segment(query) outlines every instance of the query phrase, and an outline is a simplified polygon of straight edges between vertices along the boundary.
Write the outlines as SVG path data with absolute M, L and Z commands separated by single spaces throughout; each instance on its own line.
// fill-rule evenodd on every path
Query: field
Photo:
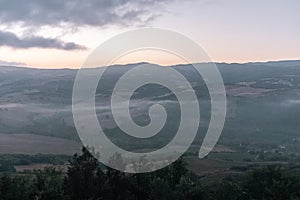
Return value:
M 77 152 L 81 151 L 81 145 L 77 142 L 65 139 L 37 135 L 29 134 L 0 134 L 0 154 L 59 154 L 72 155 Z

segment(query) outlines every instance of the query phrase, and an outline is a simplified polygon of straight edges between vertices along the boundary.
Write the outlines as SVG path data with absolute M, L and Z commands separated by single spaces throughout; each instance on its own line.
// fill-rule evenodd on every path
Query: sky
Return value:
M 187 36 L 199 44 L 214 62 L 240 63 L 261 61 L 292 60 L 300 60 L 300 0 L 188 0 L 184 1 L 176 0 L 53 0 L 0 0 L 0 65 L 17 65 L 41 68 L 79 68 L 91 52 L 104 41 L 123 32 L 144 27 L 164 28 L 178 32 Z M 116 62 L 121 63 L 150 62 L 166 65 L 178 64 L 183 61 L 171 55 L 159 52 L 141 51 L 124 57 Z

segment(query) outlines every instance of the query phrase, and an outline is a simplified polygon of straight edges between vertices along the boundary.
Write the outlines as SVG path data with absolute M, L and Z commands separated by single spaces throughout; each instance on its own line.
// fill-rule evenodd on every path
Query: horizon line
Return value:
M 184 63 L 172 64 L 168 65 L 156 63 L 146 62 L 142 62 L 124 63 L 117 64 L 119 63 L 117 63 L 109 66 L 120 66 L 133 65 L 146 63 L 149 64 L 154 64 L 162 66 L 171 67 L 183 65 L 196 64 L 214 63 L 217 64 L 226 64 L 228 65 L 237 64 L 241 65 L 246 64 L 259 64 L 270 63 L 289 62 L 300 62 L 300 58 L 298 59 L 276 60 L 258 61 L 238 62 L 210 62 L 190 63 Z M 81 67 L 75 68 L 67 67 L 49 68 L 45 68 L 37 67 L 26 65 L 12 65 L 0 64 L 0 67 L 8 67 L 26 69 L 46 70 L 77 70 L 81 69 Z M 85 69 L 99 68 L 104 67 L 106 66 L 96 66 L 98 67 L 93 67 L 87 68 Z

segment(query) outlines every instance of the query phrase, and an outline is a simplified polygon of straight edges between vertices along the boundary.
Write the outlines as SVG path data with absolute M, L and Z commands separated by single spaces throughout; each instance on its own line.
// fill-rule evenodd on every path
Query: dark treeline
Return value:
M 0 182 L 0 200 L 128 200 L 199 200 L 203 199 L 208 200 L 287 200 L 295 200 L 300 199 L 300 181 L 299 174 L 290 171 L 278 166 L 272 166 L 255 170 L 236 177 L 226 178 L 208 183 L 204 181 L 198 176 L 187 169 L 186 164 L 183 159 L 180 159 L 169 166 L 156 172 L 141 174 L 127 174 L 105 167 L 97 162 L 85 148 L 81 155 L 74 155 L 70 161 L 70 165 L 66 174 L 51 167 L 27 175 L 19 174 L 2 176 Z

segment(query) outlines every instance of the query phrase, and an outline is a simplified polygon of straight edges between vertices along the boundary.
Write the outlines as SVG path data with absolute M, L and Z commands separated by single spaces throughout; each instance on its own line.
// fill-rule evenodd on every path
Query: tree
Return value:
M 70 159 L 69 165 L 70 165 L 68 169 L 67 176 L 64 183 L 65 187 L 66 194 L 68 195 L 70 199 L 75 200 L 86 200 L 91 199 L 97 194 L 99 194 L 99 187 L 101 184 L 101 177 L 105 175 L 100 168 L 98 161 L 96 160 L 86 148 L 82 148 L 82 155 L 75 154 L 71 160 Z
M 35 186 L 36 190 L 36 199 L 45 200 L 60 200 L 64 199 L 63 182 L 63 175 L 61 171 L 57 170 L 53 167 L 47 167 L 43 170 L 41 170 L 37 171 L 36 176 Z
M 268 166 L 267 168 L 259 169 L 254 171 L 249 175 L 245 181 L 245 190 L 248 194 L 250 198 L 254 199 L 275 200 L 282 200 L 295 199 L 300 197 L 300 182 L 299 177 L 293 175 L 280 167 L 276 166 Z
M 30 200 L 35 199 L 34 190 L 35 189 L 34 185 L 34 181 L 33 177 L 29 176 L 17 176 L 19 175 L 11 177 L 7 176 L 2 177 L 1 180 L 0 199 L 3 200 L 15 200 L 19 199 L 26 200 Z

